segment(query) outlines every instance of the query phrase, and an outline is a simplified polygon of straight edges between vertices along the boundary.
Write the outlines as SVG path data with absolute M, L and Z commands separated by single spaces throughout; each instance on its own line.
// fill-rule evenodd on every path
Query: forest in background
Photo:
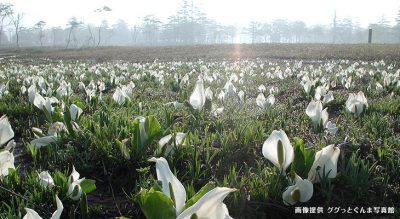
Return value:
M 237 27 L 233 25 L 224 25 L 215 20 L 208 18 L 206 14 L 187 0 L 183 0 L 178 10 L 165 21 L 162 21 L 154 15 L 144 16 L 136 25 L 130 26 L 126 20 L 119 20 L 111 25 L 106 19 L 102 21 L 101 26 L 83 22 L 72 16 L 66 23 L 66 27 L 49 27 L 44 20 L 38 21 L 35 25 L 30 27 L 21 25 L 25 14 L 14 12 L 13 5 L 6 3 L 0 3 L 0 47 L 6 48 L 15 47 L 47 47 L 80 48 L 110 46 L 149 46 L 235 43 L 334 43 L 341 44 L 368 43 L 368 28 L 373 30 L 372 43 L 400 43 L 400 9 L 394 25 L 384 17 L 379 21 L 371 24 L 366 28 L 349 18 L 339 19 L 334 12 L 331 24 L 325 25 L 308 25 L 302 21 L 292 21 L 284 19 L 276 19 L 270 22 L 252 21 L 245 27 Z M 113 10 L 109 7 L 105 6 L 94 10 L 99 13 L 106 13 Z

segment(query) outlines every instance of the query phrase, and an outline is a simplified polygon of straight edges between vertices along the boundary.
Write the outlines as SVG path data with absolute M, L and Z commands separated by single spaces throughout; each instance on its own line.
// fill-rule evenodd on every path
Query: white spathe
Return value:
M 168 144 L 171 140 L 173 136 L 172 133 L 161 138 L 158 143 L 159 144 L 159 148 L 162 149 L 166 144 L 165 155 L 168 155 L 172 150 L 174 145 Z M 175 145 L 178 146 L 183 144 L 186 136 L 186 133 L 178 132 L 175 135 Z
M 205 91 L 206 98 L 210 100 L 214 99 L 213 98 L 213 93 L 210 87 L 207 87 Z
M 0 177 L 5 176 L 7 176 L 9 173 L 9 169 L 15 169 L 14 162 L 14 157 L 12 153 L 7 150 L 3 150 L 5 151 L 0 152 Z
M 54 182 L 53 178 L 51 176 L 48 171 L 42 171 L 42 172 L 38 174 L 37 181 L 38 179 L 39 183 L 45 187 L 53 187 L 55 185 Z
M 58 132 L 59 133 L 63 131 L 66 132 L 68 131 L 67 128 L 64 123 L 60 122 L 55 122 L 49 127 L 48 132 L 48 136 L 58 136 Z
M 75 181 L 78 180 L 80 176 L 79 172 L 77 172 L 73 164 L 72 169 L 72 171 L 68 179 L 68 184 L 70 184 Z
M 70 199 L 71 199 L 74 201 L 75 201 L 79 200 L 82 194 L 82 189 L 80 185 L 81 183 L 85 178 L 79 179 L 80 175 L 76 170 L 74 166 L 72 166 L 73 168 L 71 173 L 69 177 L 68 178 L 68 185 L 69 185 L 67 194 L 69 195 Z
M 38 149 L 44 146 L 46 146 L 50 144 L 51 143 L 55 142 L 57 139 L 57 137 L 55 136 L 47 136 L 39 138 L 38 138 L 31 141 L 31 142 L 29 143 Z
M 302 202 L 306 202 L 311 199 L 311 198 L 313 194 L 313 186 L 312 182 L 307 179 L 303 179 L 295 173 L 295 184 L 291 186 L 288 187 L 282 195 L 283 201 L 285 205 L 293 205 L 298 201 Z
M 216 187 L 208 192 L 202 197 L 193 205 L 178 215 L 177 219 L 190 219 L 195 213 L 198 219 L 227 219 L 231 218 L 227 208 L 223 201 L 228 194 L 237 190 L 233 189 L 224 187 Z
M 194 109 L 197 110 L 202 110 L 206 100 L 206 93 L 205 95 L 203 80 L 199 79 L 196 83 L 195 87 L 189 99 L 189 102 Z
M 53 213 L 50 219 L 59 219 L 61 216 L 62 212 L 64 208 L 62 203 L 60 199 L 59 199 L 57 195 L 55 196 L 56 200 L 57 210 L 54 212 Z M 27 212 L 23 219 L 43 219 L 39 215 L 35 210 L 29 208 L 25 208 L 26 212 Z
M 333 123 L 330 121 L 327 122 L 325 127 L 327 132 L 332 135 L 335 135 L 337 132 L 338 128 L 337 128 L 335 123 Z
M 32 209 L 28 208 L 25 208 L 26 211 L 26 215 L 22 218 L 25 219 L 42 219 L 42 217 L 40 217 L 38 213 Z
M 115 101 L 120 105 L 124 104 L 126 100 L 130 100 L 131 99 L 126 93 L 126 92 L 119 87 L 117 87 L 113 95 L 113 97 L 114 101 Z
M 263 93 L 261 93 L 257 96 L 256 100 L 256 104 L 261 108 L 264 109 L 270 106 L 274 105 L 275 101 L 275 98 L 273 94 L 270 94 L 266 99 Z
M 367 107 L 368 109 L 368 103 L 366 98 L 363 92 L 361 91 L 360 90 L 357 94 L 351 93 L 350 93 L 348 98 L 346 102 L 346 109 L 348 112 L 355 113 L 358 117 Z
M 331 91 L 329 91 L 323 96 L 322 103 L 325 105 L 333 101 L 334 99 L 333 92 Z
M 310 117 L 313 122 L 314 128 L 317 128 L 321 126 L 321 124 L 324 128 L 328 120 L 328 115 L 327 108 L 323 109 L 323 107 L 321 101 L 311 101 L 308 105 L 306 109 L 306 114 Z
M 337 174 L 337 164 L 338 158 L 340 154 L 340 149 L 332 144 L 323 148 L 319 151 L 316 153 L 314 161 L 312 166 L 308 174 L 308 180 L 309 180 L 314 183 L 319 182 L 320 180 L 319 176 L 324 177 L 323 175 L 324 171 L 328 178 L 335 178 Z
M 53 103 L 57 103 L 59 101 L 54 97 L 50 98 L 48 97 L 44 97 L 37 92 L 36 91 L 34 98 L 33 103 L 37 108 L 41 110 L 45 110 L 49 113 L 51 114 L 53 112 L 53 108 L 51 104 Z
M 68 188 L 68 192 L 70 199 L 74 201 L 78 201 L 80 198 L 82 194 L 82 189 L 80 185 L 84 178 L 77 180 L 71 183 Z
M 177 101 L 172 101 L 174 102 L 169 102 L 164 104 L 164 106 L 173 106 L 176 110 L 183 109 L 185 105 L 184 104 Z
M 60 199 L 59 199 L 57 195 L 56 196 L 56 200 L 57 210 L 54 212 L 53 213 L 50 219 L 59 219 L 61 216 L 62 212 L 64 208 L 62 203 Z
M 0 119 L 0 146 L 4 145 L 6 143 L 14 137 L 14 133 L 10 124 L 7 117 L 4 114 Z
M 262 152 L 263 156 L 269 160 L 271 162 L 278 168 L 279 168 L 281 172 L 284 172 L 292 162 L 294 158 L 294 153 L 293 148 L 286 134 L 283 130 L 274 130 L 269 137 L 264 143 L 262 148 Z M 282 147 L 280 150 L 279 147 L 279 143 L 280 141 Z M 280 151 L 284 154 L 279 154 L 280 152 L 278 151 Z
M 74 121 L 76 121 L 80 116 L 83 112 L 83 110 L 81 108 L 74 104 L 71 104 L 70 108 L 69 112 L 70 111 L 71 120 Z
M 182 184 L 171 171 L 169 167 L 168 163 L 165 158 L 161 157 L 162 158 L 157 158 L 153 157 L 148 161 L 156 162 L 156 167 L 157 179 L 161 181 L 162 183 L 162 189 L 163 193 L 170 197 L 172 200 L 175 200 L 175 205 L 177 215 L 182 211 L 186 201 L 186 191 L 183 185 Z M 170 191 L 170 187 L 172 188 L 173 192 Z M 175 197 L 171 197 L 172 193 Z

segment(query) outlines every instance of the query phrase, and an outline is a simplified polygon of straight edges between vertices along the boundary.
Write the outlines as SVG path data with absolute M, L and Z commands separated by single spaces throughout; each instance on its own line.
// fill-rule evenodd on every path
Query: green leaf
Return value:
M 151 193 L 153 191 L 158 191 L 162 192 L 162 182 L 160 181 L 154 180 L 154 184 L 152 188 L 150 189 Z
M 29 144 L 28 143 L 28 148 L 30 153 L 31 153 L 33 159 L 36 160 L 37 152 L 37 147 L 33 146 L 35 145 Z
M 62 190 L 61 194 L 66 194 L 68 190 L 68 185 L 67 178 L 64 174 L 59 171 L 56 171 L 53 176 L 54 181 L 55 185 L 61 188 Z
M 83 192 L 85 193 L 89 193 L 95 190 L 96 189 L 95 180 L 89 179 L 84 179 L 81 183 L 80 185 L 82 189 Z
M 88 216 L 89 211 L 88 206 L 86 193 L 84 191 L 81 196 L 80 203 L 81 213 L 82 219 L 86 219 L 90 218 Z
M 163 192 L 151 190 L 149 191 L 145 189 L 143 189 L 136 197 L 136 201 L 138 202 L 143 213 L 146 217 L 148 219 L 175 219 L 176 217 L 176 211 L 174 207 L 173 208 L 173 203 L 171 199 L 166 195 Z
M 308 177 L 308 173 L 313 163 L 314 159 L 314 154 L 313 150 L 305 149 L 304 142 L 303 140 L 299 138 L 295 138 L 294 147 L 294 159 L 292 165 L 294 172 L 296 172 L 299 176 L 303 178 L 307 178 Z
M 115 139 L 115 143 L 119 149 L 120 149 L 121 153 L 125 158 L 130 157 L 130 149 L 125 145 L 123 145 L 127 142 L 124 143 L 120 141 L 117 139 Z
M 149 116 L 146 118 L 145 125 L 145 130 L 147 134 L 149 139 L 152 139 L 157 136 L 160 132 L 161 126 L 157 119 L 153 116 Z
M 66 126 L 69 133 L 70 134 L 73 136 L 75 136 L 75 132 L 72 126 L 72 119 L 71 119 L 69 107 L 65 107 L 64 120 Z
M 215 188 L 215 182 L 210 182 L 205 185 L 190 199 L 185 203 L 183 210 L 184 210 L 190 207 L 194 204 L 202 197 L 208 192 L 213 189 Z
M 47 119 L 50 123 L 52 122 L 52 118 L 50 112 L 49 113 L 45 107 L 44 105 L 41 110 L 42 110 L 45 115 Z
M 122 151 L 123 145 L 123 143 L 117 139 L 115 139 L 115 143 L 120 150 Z

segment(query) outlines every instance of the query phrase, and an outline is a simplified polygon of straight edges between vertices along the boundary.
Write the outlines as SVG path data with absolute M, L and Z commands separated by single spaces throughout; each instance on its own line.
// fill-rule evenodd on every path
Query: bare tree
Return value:
M 62 30 L 60 27 L 53 27 L 51 28 L 52 36 L 52 46 L 55 47 L 57 42 L 57 38 L 61 38 L 60 37 L 63 32 L 63 28 Z
M 101 31 L 102 27 L 106 28 L 107 27 L 103 25 L 105 24 L 104 19 L 102 23 L 98 28 L 98 37 L 97 48 L 100 44 L 101 40 Z M 93 12 L 100 13 L 105 12 L 109 12 L 113 10 L 111 8 L 107 6 L 103 6 L 103 7 L 97 9 Z
M 70 44 L 71 40 L 71 36 L 73 36 L 73 40 L 76 42 L 77 41 L 76 38 L 74 31 L 76 29 L 82 24 L 82 22 L 78 22 L 76 18 L 77 17 L 71 17 L 73 18 L 69 18 L 71 19 L 69 20 L 67 25 L 71 27 L 70 28 L 67 41 L 66 48 L 67 49 Z
M 39 22 L 35 24 L 35 29 L 36 27 L 39 31 L 39 36 L 38 34 L 40 45 L 41 48 L 43 45 L 43 40 L 45 36 L 44 31 L 43 32 L 44 27 L 46 24 L 46 22 L 41 20 L 40 22 L 39 20 Z
M 87 43 L 88 45 L 92 44 L 90 45 L 95 46 L 96 42 L 95 43 L 95 38 L 94 34 L 92 30 L 92 26 L 88 24 L 87 27 L 87 28 L 89 32 L 89 36 L 87 40 Z
M 4 4 L 5 3 L 0 3 L 0 46 L 1 44 L 4 31 L 4 27 L 8 25 L 10 23 L 6 24 L 4 23 L 6 18 L 10 17 L 13 13 L 12 7 L 13 5 L 8 3 Z
M 23 17 L 23 14 L 19 13 L 16 15 L 12 14 L 12 18 L 11 19 L 15 29 L 16 45 L 18 48 L 19 46 L 19 36 L 20 24 Z
M 130 29 L 131 37 L 133 45 L 134 44 L 136 44 L 137 40 L 138 33 L 138 29 L 137 25 L 134 25 L 134 27 Z
M 337 25 L 337 20 L 336 9 L 334 12 L 333 23 L 332 33 L 333 31 L 332 35 L 333 33 L 333 43 L 336 43 Z

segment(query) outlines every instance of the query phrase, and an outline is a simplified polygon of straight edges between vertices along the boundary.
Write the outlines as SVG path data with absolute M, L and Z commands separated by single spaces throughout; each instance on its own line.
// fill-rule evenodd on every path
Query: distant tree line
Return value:
M 0 3 L 0 47 L 17 47 L 21 46 L 30 47 L 34 46 L 45 47 L 57 47 L 74 48 L 107 46 L 111 45 L 120 46 L 169 45 L 232 43 L 238 42 L 245 43 L 367 43 L 368 29 L 373 29 L 373 43 L 400 43 L 400 9 L 396 20 L 396 24 L 392 25 L 383 17 L 379 22 L 370 24 L 368 28 L 362 28 L 358 23 L 347 18 L 339 20 L 334 14 L 331 25 L 317 25 L 309 26 L 301 21 L 290 21 L 282 19 L 277 19 L 271 22 L 252 21 L 247 27 L 238 28 L 231 25 L 223 25 L 212 19 L 207 18 L 206 14 L 187 0 L 182 0 L 182 4 L 176 13 L 163 22 L 154 15 L 148 15 L 144 17 L 135 26 L 129 26 L 126 21 L 120 20 L 111 25 L 104 19 L 100 25 L 86 24 L 72 17 L 68 20 L 65 28 L 59 27 L 46 27 L 46 21 L 40 20 L 32 27 L 24 27 L 20 25 L 24 14 L 16 14 L 13 10 L 13 5 L 5 3 Z M 113 9 L 105 6 L 94 11 L 100 13 L 105 13 Z

